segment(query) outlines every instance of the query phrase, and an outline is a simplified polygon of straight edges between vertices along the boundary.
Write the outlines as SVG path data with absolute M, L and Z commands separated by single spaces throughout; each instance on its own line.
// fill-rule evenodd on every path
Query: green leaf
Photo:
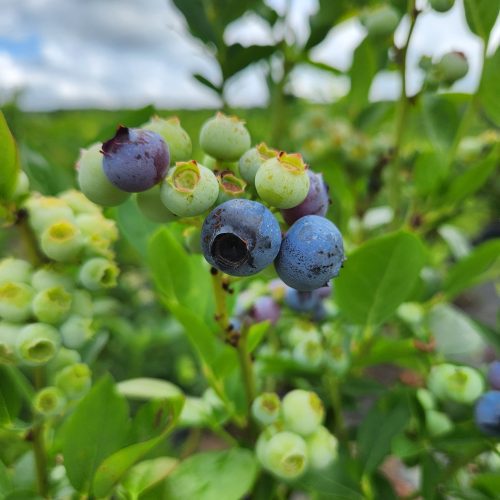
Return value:
M 391 440 L 403 431 L 410 417 L 410 412 L 407 402 L 403 400 L 398 405 L 394 406 L 387 411 L 384 411 L 378 408 L 373 409 L 364 417 L 363 422 L 358 432 L 358 439 L 360 459 L 363 466 L 364 471 L 369 474 L 375 471 L 384 458 L 388 455 L 391 450 Z
M 481 37 L 486 43 L 489 38 L 490 33 L 497 19 L 500 8 L 500 0 L 464 0 L 465 14 L 468 26 L 473 33 Z
M 176 396 L 168 400 L 159 401 L 154 423 L 158 430 L 158 434 L 149 440 L 131 445 L 118 451 L 104 460 L 100 465 L 96 471 L 93 483 L 93 491 L 96 496 L 101 497 L 109 495 L 114 487 L 131 467 L 148 453 L 162 441 L 163 441 L 174 428 L 176 424 L 183 406 L 184 400 L 183 396 Z
M 133 379 L 130 379 L 117 383 L 117 391 L 124 396 L 131 399 L 147 400 L 152 399 L 168 399 L 173 397 L 180 396 L 183 394 L 181 390 L 171 382 L 165 380 L 152 378 L 137 378 Z
M 473 480 L 473 487 L 491 496 L 491 498 L 495 498 L 500 491 L 500 474 L 497 472 L 485 472 L 476 476 Z
M 265 321 L 251 325 L 248 334 L 247 345 L 247 349 L 249 353 L 253 352 L 258 346 L 262 341 L 265 335 L 268 331 L 270 327 L 270 321 Z
M 443 286 L 444 290 L 449 298 L 452 299 L 465 289 L 476 285 L 487 280 L 493 280 L 500 275 L 500 239 L 495 239 L 486 242 L 474 249 L 469 255 L 465 257 L 457 263 L 450 269 Z
M 382 337 L 378 337 L 374 344 L 371 347 L 368 353 L 364 353 L 363 356 L 355 361 L 357 366 L 364 367 L 385 363 L 389 363 L 404 367 L 414 368 L 419 366 L 421 362 L 419 358 L 420 352 L 416 349 L 412 339 L 398 339 Z
M 15 141 L 10 131 L 4 116 L 0 110 L 0 199 L 10 199 L 14 191 L 17 179 L 19 168 L 19 155 Z
M 121 482 L 122 487 L 133 500 L 138 499 L 141 494 L 166 478 L 179 463 L 177 459 L 170 457 L 160 457 L 143 461 L 132 467 Z
M 336 299 L 341 310 L 353 323 L 378 325 L 392 315 L 396 309 L 410 294 L 417 281 L 421 269 L 425 261 L 424 247 L 418 238 L 412 234 L 402 231 L 376 238 L 364 244 L 349 256 L 339 276 L 335 281 Z
M 125 398 L 118 394 L 111 378 L 107 376 L 99 381 L 79 403 L 74 412 L 68 419 L 63 432 L 63 453 L 65 466 L 69 480 L 76 490 L 82 492 L 89 492 L 94 475 L 100 463 L 107 457 L 119 449 L 128 433 L 129 425 L 128 410 Z
M 189 27 L 190 32 L 205 43 L 210 42 L 216 44 L 217 38 L 212 25 L 209 20 L 205 11 L 204 2 L 200 0 L 173 0 L 174 4 L 183 15 Z
M 446 177 L 446 161 L 443 154 L 436 150 L 432 151 L 424 152 L 418 156 L 414 166 L 414 180 L 417 193 L 421 196 L 427 196 L 435 193 L 441 186 Z
M 238 500 L 251 490 L 257 475 L 258 467 L 253 451 L 244 449 L 234 448 L 228 450 L 196 454 L 182 462 L 166 479 L 166 489 L 164 497 L 173 500 L 199 499 L 208 500 Z
M 349 73 L 351 80 L 351 87 L 348 96 L 352 108 L 357 112 L 361 110 L 368 102 L 369 93 L 372 81 L 378 71 L 377 56 L 377 51 L 373 44 L 372 40 L 367 37 L 360 44 L 356 49 L 354 53 L 352 65 Z
M 421 101 L 422 105 L 421 109 L 422 113 L 425 130 L 429 139 L 433 145 L 443 151 L 447 151 L 452 145 L 458 129 L 459 117 L 456 106 L 449 100 L 445 96 L 432 94 L 424 94 Z
M 309 22 L 310 26 L 310 34 L 305 46 L 305 50 L 308 50 L 322 42 L 329 32 L 339 20 L 341 16 L 345 13 L 346 9 L 350 6 L 350 2 L 346 2 L 345 0 L 336 0 L 335 2 L 331 2 L 331 0 L 319 0 L 319 7 L 316 13 L 311 17 Z
M 198 73 L 192 74 L 195 79 L 218 94 L 222 93 L 221 92 L 221 88 L 217 85 L 213 83 L 205 77 Z
M 15 383 L 12 379 L 10 372 L 7 368 L 0 365 L 0 424 L 2 427 L 11 424 L 18 414 L 21 408 L 22 402 L 21 396 L 16 387 Z
M 273 45 L 255 45 L 246 47 L 238 43 L 229 46 L 227 49 L 225 59 L 225 64 L 222 66 L 224 78 L 227 79 L 234 75 L 251 64 L 263 59 L 270 57 L 278 49 Z
M 493 121 L 496 127 L 500 127 L 500 99 L 498 99 L 498 83 L 500 80 L 500 46 L 491 57 L 486 58 L 480 88 L 478 93 L 478 97 L 482 112 L 487 115 L 488 118 Z

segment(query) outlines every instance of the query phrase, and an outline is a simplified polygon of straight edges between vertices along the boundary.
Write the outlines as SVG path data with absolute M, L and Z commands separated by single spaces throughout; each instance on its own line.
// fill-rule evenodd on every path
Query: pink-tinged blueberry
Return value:
M 280 317 L 281 313 L 280 307 L 278 303 L 271 297 L 267 296 L 261 296 L 256 299 L 248 314 L 248 315 L 253 322 L 257 322 L 270 321 L 271 324 L 276 324 Z

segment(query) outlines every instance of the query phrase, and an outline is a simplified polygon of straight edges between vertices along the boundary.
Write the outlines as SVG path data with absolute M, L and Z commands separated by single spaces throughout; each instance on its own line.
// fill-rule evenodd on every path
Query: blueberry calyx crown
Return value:
M 214 260 L 219 265 L 237 268 L 249 260 L 249 254 L 247 243 L 233 233 L 221 233 L 215 237 L 210 248 L 210 252 Z

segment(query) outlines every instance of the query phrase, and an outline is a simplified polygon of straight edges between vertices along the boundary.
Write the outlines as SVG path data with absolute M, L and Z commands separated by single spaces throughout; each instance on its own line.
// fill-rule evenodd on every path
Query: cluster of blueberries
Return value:
M 299 154 L 289 154 L 272 149 L 263 144 L 251 148 L 250 134 L 241 120 L 218 113 L 203 125 L 200 134 L 200 144 L 206 155 L 203 164 L 191 159 L 192 149 L 191 140 L 176 118 L 165 120 L 156 117 L 137 130 L 120 126 L 112 139 L 83 151 L 77 166 L 81 191 L 94 202 L 109 206 L 122 204 L 132 193 L 136 193 L 138 207 L 147 216 L 160 223 L 206 215 L 200 232 L 196 234 L 206 260 L 216 269 L 233 276 L 247 276 L 255 274 L 274 262 L 278 275 L 288 286 L 303 292 L 315 290 L 324 286 L 338 274 L 344 260 L 342 236 L 336 226 L 325 217 L 329 204 L 328 190 L 321 175 L 309 170 Z M 290 226 L 283 237 L 282 227 Z

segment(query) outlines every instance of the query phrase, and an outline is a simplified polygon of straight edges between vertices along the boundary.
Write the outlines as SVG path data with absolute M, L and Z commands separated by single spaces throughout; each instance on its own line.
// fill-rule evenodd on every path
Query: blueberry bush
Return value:
M 7 499 L 286 499 L 495 499 L 500 489 L 500 346 L 498 300 L 500 269 L 499 209 L 500 113 L 497 88 L 500 77 L 500 52 L 488 42 L 500 8 L 499 0 L 464 0 L 465 20 L 484 47 L 478 86 L 473 94 L 457 93 L 452 86 L 469 72 L 469 63 L 460 46 L 437 59 L 421 58 L 422 88 L 415 96 L 407 93 L 407 49 L 423 11 L 447 12 L 455 1 L 325 2 L 310 20 L 310 36 L 303 44 L 285 33 L 273 46 L 226 45 L 223 29 L 250 10 L 274 28 L 287 18 L 260 1 L 174 1 L 193 35 L 210 47 L 221 70 L 222 83 L 216 84 L 199 75 L 194 77 L 221 97 L 221 112 L 179 112 L 180 118 L 150 108 L 113 115 L 59 115 L 40 121 L 6 106 L 0 119 L 0 497 Z M 352 83 L 346 96 L 329 106 L 312 105 L 291 96 L 288 85 L 292 70 L 303 63 L 340 75 L 340 70 L 313 62 L 310 52 L 337 23 L 357 15 L 366 32 L 346 73 Z M 232 110 L 224 98 L 227 80 L 255 62 L 282 67 L 278 77 L 269 72 L 270 110 Z M 398 101 L 371 102 L 368 96 L 373 78 L 383 69 L 399 73 L 402 90 Z M 64 163 L 50 165 L 44 158 L 55 144 Z M 396 45 L 393 34 L 404 16 L 404 40 Z

